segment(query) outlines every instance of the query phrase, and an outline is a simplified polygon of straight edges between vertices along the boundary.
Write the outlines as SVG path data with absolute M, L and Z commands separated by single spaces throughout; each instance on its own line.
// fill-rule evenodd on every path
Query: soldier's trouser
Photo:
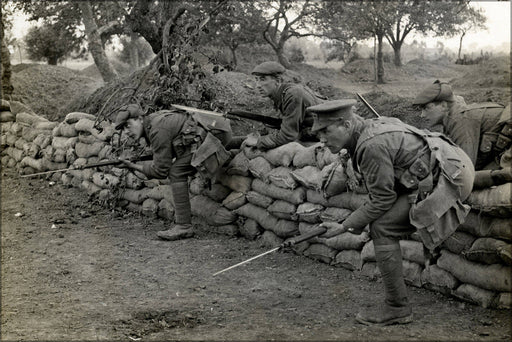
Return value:
M 410 224 L 409 213 L 411 206 L 409 202 L 408 194 L 404 194 L 399 196 L 389 211 L 370 224 L 370 235 L 373 240 L 380 240 L 381 244 L 385 240 L 392 244 L 405 235 L 412 234 L 416 229 Z
M 170 171 L 169 176 L 171 183 L 172 194 L 175 210 L 175 223 L 180 224 L 191 224 L 191 206 L 189 196 L 188 177 L 194 174 L 196 170 L 190 164 L 192 154 L 188 153 L 177 158 L 173 164 Z

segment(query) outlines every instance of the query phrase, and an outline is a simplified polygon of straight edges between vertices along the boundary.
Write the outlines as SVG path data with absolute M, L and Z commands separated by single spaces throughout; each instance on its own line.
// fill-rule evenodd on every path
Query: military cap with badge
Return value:
M 341 100 L 335 100 L 329 101 L 313 106 L 307 108 L 307 112 L 313 116 L 314 122 L 311 131 L 314 132 L 318 131 L 332 124 L 337 121 L 350 118 L 353 112 L 352 107 L 356 105 L 357 101 L 353 99 L 343 99 Z

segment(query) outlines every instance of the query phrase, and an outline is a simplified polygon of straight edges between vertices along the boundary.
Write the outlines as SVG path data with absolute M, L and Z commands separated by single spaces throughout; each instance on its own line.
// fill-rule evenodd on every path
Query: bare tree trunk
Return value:
M 374 81 L 377 82 L 377 55 L 376 51 L 377 47 L 376 41 L 376 37 L 374 34 L 374 53 L 373 57 L 374 75 Z
M 283 47 L 278 47 L 278 48 L 276 51 L 279 63 L 283 65 L 286 69 L 290 69 L 291 68 L 291 64 L 290 63 L 284 54 Z
M 394 65 L 398 67 L 402 66 L 401 55 L 401 44 L 397 42 L 393 47 L 394 53 Z
M 383 44 L 383 40 L 384 34 L 379 33 L 377 36 L 378 43 L 377 62 L 377 83 L 380 84 L 384 84 L 384 76 L 383 55 L 382 48 Z
M 462 44 L 463 39 L 466 33 L 467 32 L 463 32 L 460 38 L 458 53 L 458 58 L 456 59 L 460 60 L 460 59 Z
M 233 69 L 236 69 L 237 65 L 237 59 L 236 52 L 236 48 L 230 47 L 230 49 L 232 56 L 232 65 Z
M 101 38 L 98 32 L 98 28 L 92 12 L 92 8 L 89 1 L 80 1 L 78 4 L 81 10 L 87 36 L 88 40 L 88 48 L 103 79 L 106 82 L 112 81 L 118 77 L 117 73 L 110 63 L 107 57 L 102 44 Z
M 138 50 L 137 45 L 138 35 L 133 32 L 131 32 L 130 37 L 130 65 L 135 68 L 138 68 L 140 65 Z
M 4 38 L 4 27 L 3 22 L 4 21 L 0 20 L 0 26 L 1 52 L 1 66 L 0 64 L 1 72 L 1 77 L 0 98 L 5 99 L 5 95 L 12 95 L 13 91 L 13 87 L 11 83 L 11 70 L 10 53 Z M 1 19 L 2 14 L 0 14 L 0 19 Z

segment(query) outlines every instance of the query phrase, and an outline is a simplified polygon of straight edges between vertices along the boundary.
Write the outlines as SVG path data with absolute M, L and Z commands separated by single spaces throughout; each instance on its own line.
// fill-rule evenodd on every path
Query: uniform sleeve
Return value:
M 476 164 L 480 142 L 480 121 L 474 118 L 469 115 L 466 117 L 460 114 L 457 114 L 450 117 L 445 125 L 446 129 L 446 133 L 453 141 L 456 144 L 469 156 L 474 165 Z
M 392 151 L 389 151 L 388 146 L 378 144 L 365 147 L 358 157 L 358 164 L 369 193 L 369 201 L 364 205 L 353 212 L 343 223 L 346 227 L 358 229 L 361 229 L 386 213 L 393 205 L 397 198 L 397 195 L 394 189 L 395 181 Z
M 153 154 L 153 160 L 151 164 L 145 164 L 143 170 L 145 175 L 150 178 L 163 179 L 167 177 L 173 161 L 174 155 L 172 148 L 172 140 L 174 137 L 168 129 L 160 128 L 156 132 L 152 132 L 150 139 L 151 141 L 151 146 Z
M 304 98 L 297 89 L 291 89 L 286 92 L 283 99 L 282 121 L 280 128 L 280 130 L 272 134 L 262 136 L 259 140 L 258 145 L 264 149 L 269 149 L 289 143 L 298 139 L 302 123 L 305 113 Z

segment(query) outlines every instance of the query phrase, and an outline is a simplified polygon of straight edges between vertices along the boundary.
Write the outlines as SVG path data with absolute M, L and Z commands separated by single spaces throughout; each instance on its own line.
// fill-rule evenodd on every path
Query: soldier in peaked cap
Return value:
M 273 101 L 275 109 L 279 111 L 282 118 L 282 122 L 279 130 L 273 133 L 259 137 L 254 146 L 261 150 L 268 150 L 297 140 L 306 141 L 316 138 L 309 132 L 312 124 L 312 118 L 306 114 L 306 108 L 323 102 L 324 98 L 316 93 L 308 87 L 300 83 L 297 83 L 290 75 L 292 73 L 279 63 L 271 61 L 267 61 L 258 65 L 253 69 L 252 74 L 256 77 L 258 84 L 258 88 L 261 94 L 270 98 Z M 243 143 L 247 146 L 251 146 L 251 139 L 248 139 Z
M 419 105 L 422 109 L 421 116 L 426 118 L 430 127 L 441 123 L 445 134 L 464 150 L 470 157 L 475 166 L 476 170 L 491 168 L 495 169 L 499 168 L 512 167 L 512 119 L 509 105 L 505 107 L 496 103 L 478 103 L 467 105 L 462 97 L 454 95 L 449 84 L 437 80 L 423 90 L 413 101 L 413 105 Z
M 462 204 L 472 190 L 474 171 L 471 161 L 468 156 L 441 133 L 434 133 L 407 125 L 396 118 L 384 117 L 366 120 L 354 113 L 355 100 L 337 100 L 310 107 L 307 110 L 315 115 L 312 129 L 334 154 L 344 148 L 348 150 L 356 168 L 362 175 L 369 194 L 369 200 L 341 222 L 322 223 L 328 230 L 322 237 L 329 238 L 348 231 L 359 235 L 368 224 L 375 249 L 377 264 L 383 279 L 385 291 L 385 303 L 379 308 L 361 312 L 355 317 L 359 322 L 370 325 L 404 324 L 412 321 L 412 310 L 408 302 L 407 291 L 402 272 L 402 260 L 399 239 L 411 234 L 416 230 L 427 248 L 433 251 L 463 222 L 469 211 L 469 206 Z
M 122 107 L 118 112 L 115 122 L 116 129 L 127 128 L 128 135 L 137 141 L 143 136 L 153 150 L 153 161 L 149 164 L 138 164 L 125 160 L 121 160 L 125 166 L 143 173 L 149 178 L 163 179 L 169 178 L 171 184 L 172 196 L 175 212 L 175 222 L 170 229 L 157 232 L 158 237 L 165 240 L 175 240 L 193 237 L 194 232 L 191 220 L 191 205 L 189 197 L 188 177 L 192 175 L 197 171 L 202 175 L 209 178 L 213 178 L 220 167 L 230 158 L 230 154 L 224 147 L 229 148 L 232 144 L 232 133 L 229 119 L 203 114 L 191 113 L 176 109 L 159 111 L 146 115 L 137 103 Z

